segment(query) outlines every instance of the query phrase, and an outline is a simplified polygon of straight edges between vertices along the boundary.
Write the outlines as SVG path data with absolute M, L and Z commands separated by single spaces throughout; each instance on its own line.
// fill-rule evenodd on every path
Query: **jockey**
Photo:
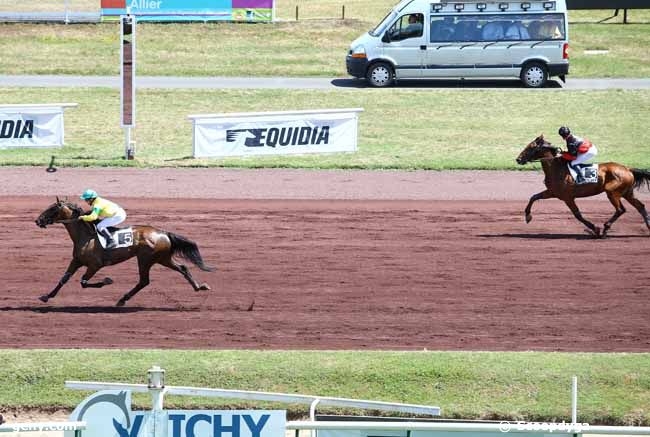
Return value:
M 566 141 L 567 147 L 567 152 L 562 153 L 562 157 L 566 160 L 570 162 L 570 166 L 576 171 L 577 176 L 576 183 L 581 183 L 583 178 L 578 166 L 596 156 L 597 152 L 596 146 L 591 143 L 590 141 L 573 135 L 568 127 L 562 126 L 557 133 Z
M 115 249 L 116 243 L 112 238 L 107 228 L 109 226 L 115 226 L 123 222 L 126 218 L 126 213 L 121 207 L 114 203 L 99 197 L 94 190 L 88 189 L 79 197 L 88 203 L 93 209 L 89 214 L 80 216 L 79 219 L 88 222 L 92 222 L 96 220 L 101 220 L 96 226 L 98 233 L 102 234 L 106 239 L 107 244 L 106 249 Z

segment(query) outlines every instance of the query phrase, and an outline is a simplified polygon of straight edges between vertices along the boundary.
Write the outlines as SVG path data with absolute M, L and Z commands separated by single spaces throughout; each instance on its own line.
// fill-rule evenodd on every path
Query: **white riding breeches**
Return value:
M 116 226 L 126 220 L 126 214 L 124 210 L 120 209 L 113 217 L 109 217 L 102 220 L 98 223 L 96 227 L 98 232 L 102 232 L 106 228 L 110 226 Z
M 570 165 L 575 168 L 577 165 L 582 164 L 589 160 L 593 158 L 597 155 L 597 151 L 596 146 L 592 145 L 586 153 L 580 154 L 579 154 L 575 160 L 571 161 Z

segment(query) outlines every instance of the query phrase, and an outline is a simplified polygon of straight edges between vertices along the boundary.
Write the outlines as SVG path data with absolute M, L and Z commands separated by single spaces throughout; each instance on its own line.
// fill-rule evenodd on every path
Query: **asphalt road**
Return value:
M 177 77 L 144 76 L 136 78 L 136 87 L 141 88 L 242 89 L 342 89 L 356 88 L 361 89 L 369 88 L 364 80 L 348 78 L 252 77 Z M 103 87 L 120 88 L 120 76 L 60 76 L 48 75 L 14 76 L 0 75 L 0 87 Z M 399 88 L 437 89 L 520 89 L 524 88 L 520 81 L 511 79 L 479 80 L 441 80 L 399 81 Z M 650 89 L 650 78 L 642 79 L 568 79 L 566 85 L 558 80 L 550 80 L 544 90 L 570 89 L 575 90 L 622 89 Z

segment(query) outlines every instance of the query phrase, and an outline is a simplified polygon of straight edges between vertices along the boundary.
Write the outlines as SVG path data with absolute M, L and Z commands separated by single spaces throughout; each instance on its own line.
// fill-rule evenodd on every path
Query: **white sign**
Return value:
M 189 115 L 193 122 L 193 156 L 197 158 L 208 157 L 221 157 L 263 155 L 274 155 L 349 152 L 354 152 L 357 148 L 358 124 L 358 113 L 364 109 L 346 109 L 310 111 Z
M 64 122 L 63 113 L 65 107 L 77 106 L 77 104 L 44 104 L 42 105 L 0 105 L 0 149 L 13 148 L 61 147 L 64 143 Z
M 131 391 L 105 390 L 91 395 L 75 408 L 70 418 L 76 421 L 84 421 L 88 425 L 83 433 L 83 437 L 146 437 L 152 435 L 152 430 L 157 429 L 156 436 L 182 437 L 284 437 L 286 429 L 286 411 L 282 410 L 179 410 L 131 411 Z M 72 437 L 75 433 L 66 431 L 66 437 Z

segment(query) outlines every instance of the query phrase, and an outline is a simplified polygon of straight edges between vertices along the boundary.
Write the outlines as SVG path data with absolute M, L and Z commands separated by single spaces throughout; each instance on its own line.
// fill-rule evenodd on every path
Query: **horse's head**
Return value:
M 515 161 L 521 165 L 544 158 L 553 158 L 559 153 L 559 149 L 555 147 L 550 143 L 545 140 L 543 135 L 543 133 L 524 148 Z
M 51 205 L 39 215 L 38 219 L 34 222 L 41 228 L 45 228 L 49 225 L 53 224 L 62 220 L 65 220 L 77 217 L 81 214 L 82 210 L 76 205 L 60 200 L 57 196 L 56 202 Z

